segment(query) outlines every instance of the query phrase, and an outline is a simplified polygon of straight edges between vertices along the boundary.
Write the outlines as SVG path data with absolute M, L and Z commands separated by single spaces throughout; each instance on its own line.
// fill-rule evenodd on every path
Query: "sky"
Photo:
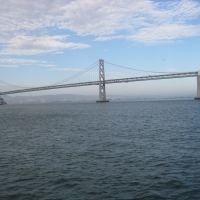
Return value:
M 199 54 L 200 40 L 200 0 L 97 0 L 5 0 L 0 0 L 0 91 L 20 89 L 16 87 L 9 87 L 1 83 L 5 82 L 14 85 L 26 87 L 41 86 L 55 83 L 68 78 L 93 64 L 100 59 L 125 67 L 148 71 L 169 72 L 179 72 L 196 71 L 200 70 L 200 58 Z M 137 96 L 141 95 L 176 96 L 182 96 L 186 95 L 195 96 L 197 88 L 196 78 L 185 78 L 181 79 L 175 79 L 139 82 L 120 84 L 106 85 L 107 96 L 112 95 L 118 95 Z M 98 86 L 91 86 L 90 87 L 72 88 L 28 93 L 24 95 L 67 94 L 98 95 Z M 113 68 L 109 71 L 115 73 L 120 73 L 117 68 Z M 110 66 L 105 65 L 105 72 Z

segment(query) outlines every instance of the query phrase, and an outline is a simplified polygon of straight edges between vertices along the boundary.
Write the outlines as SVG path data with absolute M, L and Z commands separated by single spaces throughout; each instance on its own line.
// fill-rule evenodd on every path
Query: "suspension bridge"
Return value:
M 0 96 L 4 95 L 20 93 L 37 91 L 46 90 L 50 90 L 54 89 L 65 88 L 85 86 L 98 85 L 99 87 L 99 98 L 96 102 L 106 102 L 110 101 L 106 98 L 106 84 L 121 83 L 140 81 L 156 80 L 163 79 L 181 78 L 190 77 L 197 77 L 197 95 L 195 99 L 196 99 L 200 100 L 200 71 L 190 72 L 171 73 L 167 72 L 161 72 L 147 71 L 130 68 L 122 66 L 107 62 L 102 59 L 99 59 L 99 61 L 82 71 L 66 79 L 59 82 L 53 84 L 40 87 L 33 87 L 29 88 L 20 86 L 13 85 L 4 81 L 0 80 L 0 84 L 1 83 L 15 87 L 19 87 L 22 89 L 12 90 L 0 92 Z M 133 71 L 138 73 L 139 71 L 139 74 L 135 74 L 133 75 L 129 73 L 129 77 L 128 77 L 120 71 L 111 73 L 116 75 L 113 77 L 109 77 L 110 72 L 106 72 L 105 67 L 105 63 L 119 68 Z M 97 78 L 93 78 L 93 80 L 91 81 L 80 80 L 80 77 L 85 74 L 96 75 L 98 75 Z M 98 72 L 96 71 L 91 71 L 91 70 L 98 65 Z M 140 75 L 142 71 L 143 75 Z M 78 76 L 79 80 L 76 80 Z M 64 82 L 68 82 L 64 84 L 63 85 Z M 124 77 L 121 76 L 126 76 Z

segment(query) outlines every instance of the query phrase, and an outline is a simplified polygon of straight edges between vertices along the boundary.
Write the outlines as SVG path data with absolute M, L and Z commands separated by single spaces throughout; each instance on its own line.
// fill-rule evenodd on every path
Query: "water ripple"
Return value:
M 199 122 L 200 118 L 200 104 L 196 101 L 153 101 L 151 102 L 126 102 L 103 104 L 87 103 L 21 105 L 8 105 L 0 108 L 2 118 L 0 124 L 1 129 L 0 138 L 0 199 L 28 199 L 32 200 L 41 199 L 144 199 L 152 200 L 159 199 L 187 199 L 200 200 L 200 128 Z

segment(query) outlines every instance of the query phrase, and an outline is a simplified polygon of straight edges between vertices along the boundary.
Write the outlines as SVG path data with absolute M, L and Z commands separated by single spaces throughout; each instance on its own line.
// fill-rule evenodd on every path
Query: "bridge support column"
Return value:
M 196 96 L 195 100 L 200 100 L 200 71 L 198 71 L 197 80 L 197 98 Z
M 110 101 L 106 99 L 106 95 L 105 80 L 104 65 L 104 60 L 100 59 L 99 60 L 99 100 L 95 101 L 98 102 L 108 102 Z

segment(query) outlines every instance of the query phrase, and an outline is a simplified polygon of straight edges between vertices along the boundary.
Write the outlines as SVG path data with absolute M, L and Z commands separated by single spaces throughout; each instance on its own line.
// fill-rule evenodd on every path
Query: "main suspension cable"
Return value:
M 68 78 L 58 82 L 51 84 L 53 85 L 47 85 L 49 86 L 61 84 L 61 83 L 66 82 L 83 74 L 87 72 L 91 69 L 97 66 L 98 62 L 99 61 L 95 62 L 95 63 L 91 65 L 87 68 L 76 74 Z
M 66 82 L 73 79 L 74 78 L 75 78 L 87 72 L 91 69 L 95 67 L 96 65 L 97 67 L 98 61 L 97 61 L 85 69 L 80 72 L 76 74 L 71 76 L 72 77 L 68 77 L 67 79 L 62 80 L 58 82 L 55 82 L 55 83 L 42 86 L 39 87 L 44 87 L 56 85 L 60 84 L 64 82 Z M 27 87 L 11 84 L 9 83 L 0 79 L 0 83 L 14 87 L 26 89 L 33 88 L 31 87 Z
M 11 84 L 0 79 L 0 83 L 11 86 L 25 89 L 29 87 L 18 86 L 18 85 Z
M 147 72 L 152 73 L 171 73 L 169 72 L 161 72 L 149 71 L 136 69 L 122 66 L 115 64 L 105 61 L 104 60 L 105 63 L 115 66 L 122 68 L 129 69 L 135 71 Z

